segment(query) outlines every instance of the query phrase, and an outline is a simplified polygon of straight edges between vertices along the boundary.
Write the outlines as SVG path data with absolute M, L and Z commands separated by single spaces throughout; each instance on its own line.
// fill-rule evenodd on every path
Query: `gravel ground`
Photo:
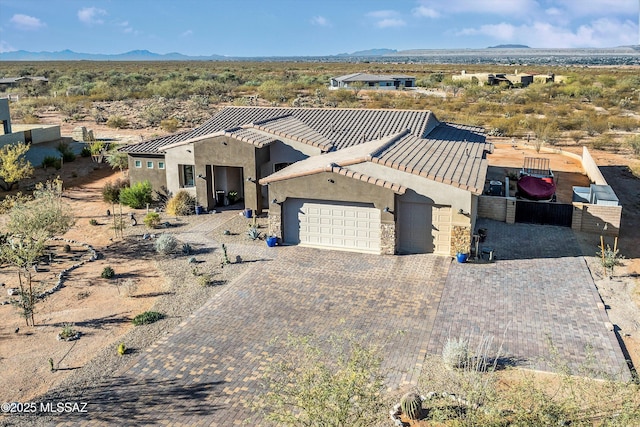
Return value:
M 268 256 L 268 249 L 263 240 L 267 225 L 267 218 L 246 219 L 230 209 L 221 213 L 180 218 L 165 218 L 173 226 L 158 232 L 173 234 L 180 242 L 174 254 L 156 260 L 155 265 L 165 278 L 164 283 L 158 287 L 159 298 L 152 310 L 165 314 L 165 319 L 152 324 L 135 327 L 125 335 L 102 350 L 88 363 L 76 371 L 57 387 L 36 400 L 41 401 L 65 401 L 65 396 L 81 394 L 82 389 L 116 375 L 134 363 L 138 354 L 144 351 L 160 338 L 180 325 L 183 320 L 200 307 L 226 285 L 255 264 L 248 262 Z M 56 417 L 42 415 L 38 416 L 14 416 L 0 420 L 0 425 L 23 426 L 47 426 L 59 421 Z M 143 240 L 140 233 L 127 236 L 135 253 L 143 252 L 154 253 L 154 239 Z M 261 239 L 251 240 L 246 233 L 251 225 L 257 226 L 262 233 Z M 231 263 L 223 265 L 222 243 L 227 246 Z M 204 274 L 211 274 L 212 282 L 207 286 L 200 285 L 199 278 Z M 124 342 L 128 350 L 125 356 L 118 355 L 116 350 L 119 342 Z M 191 254 L 181 253 L 182 243 L 189 243 L 193 249 Z M 195 257 L 196 263 L 189 263 L 190 257 Z

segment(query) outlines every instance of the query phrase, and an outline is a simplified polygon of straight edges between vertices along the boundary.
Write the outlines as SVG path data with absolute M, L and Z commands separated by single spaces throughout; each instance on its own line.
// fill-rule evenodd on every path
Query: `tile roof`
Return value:
M 331 172 L 357 179 L 390 189 L 400 194 L 405 192 L 406 188 L 398 184 L 393 183 L 381 178 L 374 177 L 350 170 L 347 166 L 367 161 L 409 133 L 406 129 L 404 132 L 379 140 L 366 142 L 366 143 L 344 149 L 321 155 L 313 156 L 295 163 L 273 174 L 259 180 L 260 185 L 265 185 L 269 183 L 305 176 L 312 175 L 323 172 Z
M 372 159 L 372 162 L 405 172 L 420 176 L 470 191 L 475 194 L 481 194 L 484 188 L 487 167 L 488 165 L 485 153 L 493 151 L 493 144 L 474 140 L 474 133 L 469 133 L 464 129 L 458 128 L 456 133 L 451 129 L 445 129 L 450 139 L 422 139 L 407 135 Z M 444 124 L 440 126 L 454 127 L 454 125 Z
M 410 129 L 413 134 L 420 137 L 425 136 L 440 123 L 430 111 L 399 110 L 334 109 L 262 107 L 234 107 L 224 108 L 199 127 L 192 130 L 149 140 L 123 147 L 119 150 L 132 154 L 162 154 L 161 147 L 208 136 L 219 132 L 270 119 L 282 118 L 286 116 L 294 117 L 333 144 L 332 149 L 340 149 L 397 133 L 405 129 Z
M 252 123 L 248 126 L 279 136 L 290 139 L 320 148 L 324 151 L 330 151 L 333 147 L 332 142 L 327 138 L 318 132 L 308 126 L 300 120 L 290 115 L 268 119 Z
M 478 194 L 482 192 L 486 175 L 487 162 L 485 153 L 493 151 L 493 144 L 487 143 L 482 128 L 439 122 L 430 111 L 395 110 L 329 109 L 240 107 L 226 107 L 196 129 L 124 147 L 120 150 L 133 154 L 161 154 L 165 148 L 217 135 L 226 135 L 262 148 L 282 138 L 287 138 L 318 147 L 327 153 L 298 162 L 264 179 L 265 183 L 298 173 L 304 174 L 315 173 L 326 168 L 327 164 L 334 163 L 342 167 L 358 162 L 367 161 L 461 188 Z M 371 152 L 373 146 L 379 148 Z

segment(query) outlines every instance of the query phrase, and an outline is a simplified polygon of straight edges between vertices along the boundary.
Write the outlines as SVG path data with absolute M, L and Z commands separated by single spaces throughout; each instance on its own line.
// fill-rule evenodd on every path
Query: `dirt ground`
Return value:
M 92 245 L 101 255 L 100 259 L 90 262 L 71 272 L 65 286 L 37 306 L 36 328 L 26 327 L 13 306 L 0 304 L 0 359 L 2 363 L 1 388 L 11 392 L 2 399 L 12 401 L 23 401 L 34 398 L 61 382 L 105 347 L 116 348 L 119 338 L 132 328 L 130 318 L 152 307 L 157 298 L 155 291 L 161 287 L 165 278 L 149 259 L 135 257 L 122 241 L 115 239 L 106 211 L 111 208 L 102 201 L 100 190 L 105 182 L 119 177 L 119 172 L 112 171 L 107 165 L 91 163 L 90 158 L 79 158 L 65 165 L 58 173 L 66 184 L 65 197 L 71 204 L 77 217 L 77 223 L 64 237 Z M 595 253 L 600 239 L 596 236 L 581 236 L 591 270 L 612 322 L 616 325 L 624 346 L 637 368 L 640 364 L 640 287 L 637 283 L 640 271 L 640 181 L 628 172 L 629 162 L 638 162 L 624 155 L 593 150 L 592 154 L 623 204 L 623 222 L 619 245 L 621 252 L 626 258 L 611 278 L 602 275 Z M 87 122 L 63 123 L 62 134 L 68 136 L 75 127 L 83 125 L 93 130 L 97 138 L 109 138 L 127 143 L 164 133 L 156 129 L 115 130 L 86 119 Z M 507 168 L 521 168 L 524 155 L 539 157 L 532 148 L 519 144 L 514 148 L 509 140 L 497 140 L 496 149 L 489 162 L 500 175 Z M 551 168 L 558 173 L 560 181 L 569 189 L 572 185 L 587 185 L 588 181 L 574 160 L 561 155 L 548 155 L 551 160 Z M 55 337 L 65 323 L 71 323 L 82 334 L 80 339 L 72 342 L 58 341 Z M 58 268 L 63 268 L 62 264 L 49 266 L 35 277 L 44 282 L 50 281 Z M 101 270 L 109 264 L 116 270 L 116 278 L 112 280 L 100 279 Z M 16 280 L 15 273 L 2 271 L 0 279 L 9 288 Z M 128 280 L 134 281 L 136 298 L 126 298 L 126 285 Z M 60 116 L 45 117 L 44 122 L 57 125 L 62 122 Z M 37 169 L 40 178 L 51 178 L 53 173 Z M 57 372 L 50 372 L 48 358 L 53 358 Z M 582 148 L 569 146 L 562 148 L 580 154 Z M 91 218 L 98 220 L 99 225 L 88 224 Z M 0 303 L 7 298 L 3 289 Z
M 27 401 L 45 392 L 88 361 L 101 349 L 110 345 L 115 348 L 118 338 L 132 328 L 131 318 L 152 306 L 155 299 L 152 295 L 160 276 L 151 261 L 130 256 L 119 240 L 115 240 L 106 211 L 109 207 L 102 201 L 101 190 L 103 184 L 119 175 L 104 165 L 98 166 L 88 159 L 78 158 L 75 162 L 67 164 L 61 174 L 67 188 L 64 196 L 71 205 L 76 216 L 76 225 L 65 234 L 65 238 L 92 245 L 101 257 L 97 261 L 89 262 L 70 272 L 62 288 L 37 305 L 35 317 L 36 327 L 27 327 L 15 308 L 10 304 L 0 306 L 0 353 L 2 361 L 2 373 L 0 377 L 0 388 L 6 392 L 3 397 L 5 401 Z M 64 252 L 59 251 L 61 242 L 57 242 L 56 260 L 33 275 L 47 290 L 53 286 L 60 269 L 68 267 Z M 80 339 L 69 342 L 57 340 L 57 335 L 65 323 L 71 323 L 81 335 Z M 16 286 L 17 276 L 13 271 L 1 270 L 0 282 L 5 283 L 5 288 Z M 134 281 L 136 298 L 127 298 L 125 284 L 127 277 Z M 116 278 L 109 280 L 100 277 L 103 268 L 108 265 L 114 267 Z M 85 252 L 82 246 L 72 245 L 72 255 L 82 256 Z M 56 373 L 51 373 L 48 358 L 53 358 Z M 0 303 L 9 299 L 4 289 L 0 298 Z M 99 225 L 89 225 L 92 218 L 97 220 Z M 73 172 L 77 177 L 71 178 Z

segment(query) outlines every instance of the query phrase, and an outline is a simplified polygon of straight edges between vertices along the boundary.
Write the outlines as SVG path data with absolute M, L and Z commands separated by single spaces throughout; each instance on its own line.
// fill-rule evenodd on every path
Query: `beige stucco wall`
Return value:
M 478 217 L 490 219 L 503 222 L 506 222 L 507 200 L 505 197 L 488 196 L 483 195 L 478 197 L 478 208 L 477 213 Z
M 180 187 L 180 165 L 195 165 L 194 147 L 193 144 L 188 144 L 165 150 L 166 172 L 166 185 L 170 192 L 174 194 L 180 190 L 184 190 L 190 193 L 191 195 L 196 196 L 196 187 Z M 197 186 L 197 174 L 204 174 L 204 170 L 196 170 L 194 172 L 194 180 Z
M 193 152 L 195 164 L 195 176 L 202 174 L 206 179 L 196 179 L 196 190 L 198 203 L 210 210 L 214 208 L 209 192 L 214 191 L 215 184 L 210 178 L 207 166 L 225 166 L 242 168 L 242 189 L 237 191 L 244 196 L 245 207 L 261 213 L 262 207 L 260 192 L 260 186 L 256 183 L 260 177 L 257 165 L 269 160 L 268 146 L 260 149 L 248 143 L 224 136 L 217 136 L 197 141 L 193 144 Z M 246 181 L 249 177 L 253 181 Z
M 407 192 L 402 198 L 406 200 L 412 199 L 416 201 L 421 196 L 429 200 L 424 201 L 438 205 L 452 206 L 452 225 L 470 226 L 472 221 L 471 218 L 476 214 L 472 210 L 472 194 L 468 191 L 405 172 L 389 168 L 381 165 L 366 162 L 350 166 L 348 168 L 367 175 L 378 177 L 383 177 L 387 181 L 399 184 L 412 190 Z M 457 213 L 461 210 L 468 215 Z
M 382 253 L 392 255 L 395 251 L 395 219 L 392 212 L 382 212 L 385 207 L 393 208 L 396 195 L 392 190 L 334 173 L 324 172 L 318 174 L 270 183 L 270 198 L 278 200 L 278 204 L 271 204 L 269 208 L 269 216 L 282 222 L 282 204 L 289 198 L 298 198 L 320 200 L 328 200 L 348 202 L 373 203 L 374 207 L 381 210 Z M 282 237 L 281 232 L 283 224 L 271 225 L 272 232 L 279 237 Z
M 160 191 L 161 187 L 167 186 L 165 170 L 158 169 L 158 161 L 164 161 L 166 166 L 166 162 L 163 156 L 149 156 L 141 157 L 129 155 L 128 170 L 130 183 L 132 184 L 146 180 L 150 182 L 153 189 Z M 154 169 L 149 169 L 146 167 L 147 161 L 154 161 Z M 139 160 L 143 163 L 140 168 L 135 168 L 135 160 Z
M 622 206 L 615 206 L 597 205 L 574 202 L 573 205 L 574 207 L 572 219 L 572 229 L 584 232 L 610 236 L 618 236 L 621 222 Z

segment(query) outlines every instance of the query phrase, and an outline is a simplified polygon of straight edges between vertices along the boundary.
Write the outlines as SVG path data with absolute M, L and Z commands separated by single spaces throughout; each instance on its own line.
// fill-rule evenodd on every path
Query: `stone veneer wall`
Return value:
M 395 254 L 396 244 L 396 240 L 395 223 L 381 223 L 381 255 L 391 255 Z
M 455 256 L 456 252 L 456 248 L 461 246 L 466 247 L 468 252 L 470 250 L 471 242 L 471 228 L 468 226 L 461 226 L 455 225 L 452 227 L 451 240 L 451 255 Z
M 268 223 L 269 229 L 268 231 L 270 235 L 278 237 L 279 239 L 283 239 L 282 238 L 281 215 L 273 213 L 269 213 L 268 218 Z

